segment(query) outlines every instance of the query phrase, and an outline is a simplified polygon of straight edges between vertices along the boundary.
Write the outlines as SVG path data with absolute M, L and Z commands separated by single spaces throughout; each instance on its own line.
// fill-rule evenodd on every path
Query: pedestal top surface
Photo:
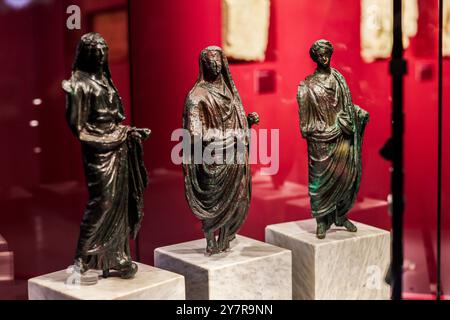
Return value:
M 0 233 L 0 252 L 6 251 L 8 250 L 8 246 L 6 241 L 2 236 Z
M 116 276 L 112 276 L 106 279 L 101 278 L 101 272 L 97 271 L 89 271 L 92 272 L 98 272 L 99 276 L 98 283 L 94 285 L 69 285 L 65 283 L 70 275 L 66 270 L 63 270 L 34 278 L 30 279 L 29 282 L 43 287 L 54 292 L 56 298 L 63 296 L 84 300 L 93 300 L 97 299 L 106 300 L 112 300 L 121 298 L 144 289 L 160 285 L 165 282 L 173 281 L 178 278 L 182 278 L 182 276 L 171 272 L 142 264 L 138 263 L 138 271 L 133 279 L 122 279 Z
M 388 231 L 353 221 L 359 231 L 355 232 L 349 232 L 342 227 L 338 227 L 334 225 L 327 231 L 325 239 L 318 239 L 316 236 L 316 230 L 317 224 L 315 219 L 310 219 L 306 220 L 303 220 L 270 225 L 265 228 L 269 230 L 283 234 L 314 246 L 319 246 L 328 244 L 338 241 L 351 241 L 356 239 L 376 236 L 389 233 Z
M 205 251 L 206 245 L 206 239 L 201 239 L 173 245 L 159 248 L 156 249 L 155 252 L 169 256 L 200 267 L 208 270 L 221 268 L 236 264 L 249 262 L 253 260 L 257 260 L 269 256 L 280 254 L 284 254 L 290 250 L 281 248 L 259 241 L 242 236 L 237 235 L 235 240 L 231 242 L 231 249 L 230 251 L 208 256 Z

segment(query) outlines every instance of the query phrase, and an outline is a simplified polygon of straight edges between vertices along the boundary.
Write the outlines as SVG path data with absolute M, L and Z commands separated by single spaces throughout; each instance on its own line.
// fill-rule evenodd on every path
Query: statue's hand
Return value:
M 357 105 L 355 105 L 355 109 L 356 109 L 359 116 L 364 122 L 368 122 L 370 117 L 369 112 L 363 109 Z
M 326 123 L 323 121 L 317 121 L 316 126 L 316 130 L 319 132 L 324 132 L 326 129 Z
M 148 139 L 151 134 L 151 130 L 146 128 L 133 128 L 132 133 L 134 135 L 142 140 L 144 140 Z
M 260 121 L 260 119 L 258 113 L 254 112 L 253 112 L 249 114 L 248 114 L 247 118 L 249 126 L 258 125 Z
M 364 110 L 362 110 L 363 112 L 363 119 L 366 121 L 364 122 L 368 122 L 370 118 L 370 116 L 368 112 Z

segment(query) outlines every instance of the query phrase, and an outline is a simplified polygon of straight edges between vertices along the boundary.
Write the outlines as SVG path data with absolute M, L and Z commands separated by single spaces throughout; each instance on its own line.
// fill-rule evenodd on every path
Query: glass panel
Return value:
M 132 0 L 129 13 L 127 0 L 101 1 L 73 0 L 26 1 L 0 0 L 0 32 L 1 36 L 0 59 L 3 68 L 0 74 L 0 134 L 3 144 L 0 161 L 0 299 L 27 299 L 26 279 L 65 268 L 72 262 L 80 224 L 87 197 L 79 144 L 69 131 L 65 120 L 62 81 L 70 76 L 77 41 L 84 32 L 95 31 L 103 34 L 111 48 L 110 62 L 112 77 L 123 99 L 129 124 L 153 129 L 152 137 L 145 144 L 145 161 L 149 170 L 150 184 L 145 195 L 145 214 L 139 240 L 139 252 L 142 263 L 153 264 L 153 252 L 156 247 L 202 238 L 201 222 L 194 217 L 185 200 L 182 167 L 173 161 L 172 152 L 178 141 L 171 141 L 172 132 L 182 126 L 182 116 L 185 98 L 198 76 L 198 55 L 208 45 L 224 45 L 224 38 L 229 35 L 222 29 L 222 0 L 162 1 Z M 383 1 L 384 6 L 370 6 L 370 0 L 322 0 L 319 5 L 311 0 L 271 0 L 265 57 L 260 61 L 244 61 L 238 58 L 230 59 L 231 72 L 247 112 L 257 111 L 262 119 L 256 131 L 258 160 L 252 167 L 253 191 L 250 212 L 239 234 L 263 241 L 266 225 L 311 218 L 308 190 L 308 155 L 306 141 L 301 137 L 296 96 L 299 83 L 316 68 L 308 52 L 314 41 L 323 38 L 330 40 L 334 47 L 332 65 L 345 77 L 355 103 L 370 113 L 370 121 L 365 131 L 362 155 L 363 175 L 356 203 L 349 216 L 352 220 L 387 230 L 391 227 L 387 201 L 390 190 L 390 164 L 378 154 L 391 133 L 391 78 L 389 74 L 389 48 L 383 47 L 390 38 L 389 19 L 389 1 Z M 437 105 L 437 39 L 438 0 L 417 0 L 418 6 L 407 9 L 409 42 L 405 55 L 410 69 L 405 81 L 405 261 L 404 290 L 406 298 L 434 298 L 436 281 Z M 444 107 L 443 157 L 443 240 L 449 238 L 450 217 L 445 211 L 450 190 L 447 184 L 446 116 Z M 68 5 L 78 5 L 81 9 L 81 30 L 69 30 L 66 25 Z M 445 274 L 450 259 L 443 246 L 443 291 L 448 292 L 448 278 Z M 447 101 L 447 81 L 444 81 L 444 106 Z M 264 30 L 264 25 L 255 20 L 255 29 Z M 271 139 L 266 153 L 261 143 Z M 444 80 L 449 65 L 444 60 Z M 367 44 L 373 52 L 363 51 Z
M 65 118 L 65 98 L 60 82 L 70 77 L 76 44 L 83 33 L 93 29 L 102 31 L 111 43 L 111 71 L 126 106 L 126 111 L 130 117 L 130 91 L 127 28 L 127 1 L 15 1 L 0 1 L 0 34 L 4 40 L 0 47 L 0 59 L 4 65 L 0 78 L 0 104 L 2 108 L 0 119 L 0 134 L 3 138 L 0 160 L 0 269 L 0 299 L 27 299 L 27 279 L 68 267 L 72 262 L 80 224 L 87 197 L 79 144 L 68 129 Z M 66 26 L 66 8 L 70 5 L 78 5 L 81 9 L 81 30 L 69 30 Z M 108 31 L 113 25 L 106 15 L 112 15 L 115 23 L 122 29 Z
M 437 166 L 437 80 L 438 16 L 438 1 L 418 1 L 419 9 L 417 35 L 411 38 L 410 45 L 405 52 L 405 57 L 408 61 L 408 74 L 405 78 L 405 136 L 405 222 L 404 241 L 405 245 L 404 278 L 404 289 L 406 298 L 434 298 L 436 291 L 436 254 Z M 421 94 L 427 91 L 431 94 Z
M 361 8 L 359 0 L 334 1 L 321 1 L 320 5 L 311 1 L 285 0 L 272 0 L 266 59 L 258 63 L 230 60 L 231 71 L 247 112 L 257 111 L 262 119 L 257 130 L 260 138 L 263 130 L 274 133 L 275 128 L 279 133 L 279 147 L 272 150 L 272 166 L 278 156 L 278 169 L 271 175 L 261 175 L 261 168 L 271 167 L 260 162 L 252 167 L 253 184 L 251 208 L 240 234 L 264 241 L 264 229 L 266 225 L 311 218 L 308 195 L 308 158 L 306 142 L 301 138 L 296 97 L 298 83 L 314 71 L 315 65 L 309 56 L 309 48 L 317 39 L 326 38 L 334 44 L 332 65 L 345 76 L 356 104 L 369 111 L 371 119 L 366 129 L 363 147 L 363 178 L 356 204 L 350 215 L 351 219 L 385 229 L 390 230 L 390 219 L 387 208 L 387 198 L 390 186 L 389 162 L 381 158 L 379 151 L 390 135 L 391 103 L 391 80 L 388 70 L 388 60 L 384 59 L 370 63 L 363 61 L 360 51 L 360 24 Z M 147 214 L 141 234 L 141 255 L 145 262 L 153 263 L 153 250 L 160 246 L 202 238 L 201 224 L 192 214 L 184 199 L 183 178 L 180 166 L 174 165 L 170 158 L 170 152 L 177 142 L 168 143 L 172 132 L 182 125 L 181 118 L 185 97 L 198 76 L 198 55 L 205 46 L 223 43 L 221 28 L 221 1 L 200 0 L 194 5 L 190 2 L 166 1 L 133 1 L 131 7 L 131 34 L 136 125 L 151 128 L 154 132 L 145 154 L 153 174 L 146 202 Z M 430 186 L 418 186 L 419 190 L 413 189 L 408 191 L 413 199 L 422 189 L 429 190 Z M 148 12 L 159 12 L 149 20 Z M 429 292 L 429 287 L 412 290 Z M 436 179 L 424 173 L 424 179 Z M 418 210 L 419 217 L 425 213 Z M 419 197 L 420 202 L 428 200 Z
M 441 266 L 442 292 L 447 298 L 450 294 L 450 217 L 449 204 L 450 206 L 450 150 L 449 146 L 450 140 L 450 124 L 449 120 L 450 114 L 450 83 L 449 79 L 450 71 L 450 37 L 450 2 L 447 0 L 443 0 L 443 31 L 442 35 L 443 39 L 442 81 L 442 157 L 442 188 L 441 192 L 442 200 L 441 204 L 442 208 L 441 219 Z

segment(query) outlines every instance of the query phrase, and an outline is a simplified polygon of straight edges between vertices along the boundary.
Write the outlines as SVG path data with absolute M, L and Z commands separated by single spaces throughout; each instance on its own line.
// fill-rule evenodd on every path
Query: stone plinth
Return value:
M 155 266 L 184 275 L 186 282 L 186 299 L 223 300 L 252 299 L 292 299 L 292 284 L 291 251 L 245 237 L 239 236 L 231 243 L 231 251 L 211 256 L 205 255 L 206 240 L 202 239 L 155 249 Z
M 292 251 L 293 265 L 293 299 L 390 299 L 390 288 L 384 281 L 389 267 L 390 255 L 390 232 L 359 223 L 354 223 L 358 228 L 358 232 L 354 233 L 349 232 L 342 228 L 332 227 L 327 233 L 326 238 L 321 240 L 316 237 L 316 223 L 314 219 L 270 225 L 266 229 L 266 242 Z
M 30 300 L 180 300 L 185 299 L 185 286 L 183 276 L 170 272 L 142 264 L 137 263 L 139 268 L 136 276 L 132 279 L 123 279 L 114 276 L 104 279 L 99 276 L 99 280 L 97 284 L 88 286 L 72 284 L 69 278 L 71 274 L 64 270 L 30 279 L 28 282 L 28 294 Z

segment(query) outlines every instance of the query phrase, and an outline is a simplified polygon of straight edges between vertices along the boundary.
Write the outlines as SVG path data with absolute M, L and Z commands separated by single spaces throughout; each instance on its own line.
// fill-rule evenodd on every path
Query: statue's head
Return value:
M 223 66 L 223 61 L 222 50 L 218 47 L 209 47 L 202 51 L 201 56 L 201 63 L 206 77 L 210 79 L 214 80 L 221 74 Z
M 331 43 L 327 40 L 322 39 L 315 42 L 314 43 L 311 47 L 309 52 L 311 57 L 313 61 L 317 63 L 318 67 L 327 68 L 330 66 L 332 54 L 333 54 L 333 47 Z
M 205 81 L 211 83 L 217 80 L 222 79 L 225 84 L 234 95 L 238 96 L 237 90 L 231 75 L 229 66 L 227 58 L 222 49 L 223 48 L 213 45 L 207 47 L 202 50 L 199 56 L 199 76 L 196 84 L 201 83 Z
M 107 71 L 108 57 L 108 46 L 106 42 L 100 34 L 91 32 L 93 33 L 88 33 L 82 36 L 78 44 L 77 49 L 73 70 L 79 70 L 84 71 L 89 73 L 93 73 L 97 72 L 102 69 Z

